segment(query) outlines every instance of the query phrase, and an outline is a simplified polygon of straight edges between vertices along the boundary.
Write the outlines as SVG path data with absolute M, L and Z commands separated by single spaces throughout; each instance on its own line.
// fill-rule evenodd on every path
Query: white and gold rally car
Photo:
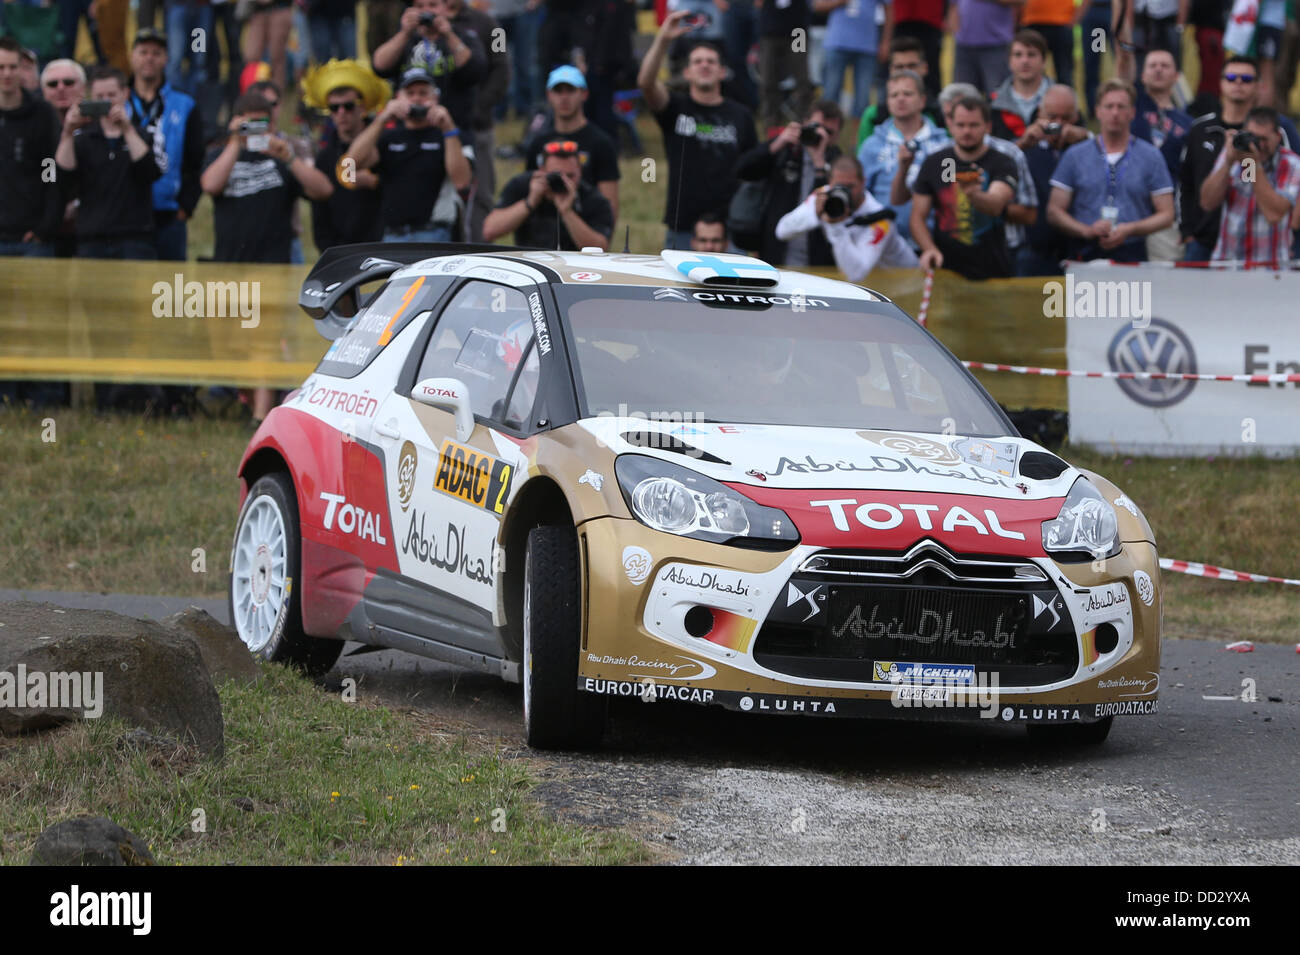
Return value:
M 541 748 L 598 743 L 609 697 L 767 713 L 1009 721 L 1062 740 L 1102 741 L 1116 715 L 1155 713 L 1160 672 L 1161 596 L 1154 534 L 1139 510 L 1117 487 L 1024 439 L 981 386 L 942 345 L 885 297 L 854 285 L 777 269 L 743 256 L 667 252 L 651 255 L 522 251 L 501 247 L 364 245 L 329 250 L 306 279 L 299 302 L 333 343 L 313 375 L 264 421 L 241 460 L 242 502 L 231 559 L 230 610 L 240 636 L 255 654 L 321 673 L 335 664 L 345 639 L 412 652 L 521 681 L 527 742 Z

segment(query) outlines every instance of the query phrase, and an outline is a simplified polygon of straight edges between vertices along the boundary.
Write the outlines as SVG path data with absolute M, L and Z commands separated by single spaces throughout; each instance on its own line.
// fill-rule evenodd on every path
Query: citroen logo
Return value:
M 1161 319 L 1152 319 L 1149 326 L 1141 329 L 1126 327 L 1117 334 L 1109 346 L 1108 359 L 1111 370 L 1118 372 L 1157 372 L 1169 374 L 1197 373 L 1195 352 L 1188 337 L 1172 323 Z M 1118 383 L 1122 391 L 1134 401 L 1147 407 L 1158 408 L 1169 407 L 1185 399 L 1197 384 L 1194 380 L 1172 379 L 1120 379 Z
M 688 301 L 687 296 L 678 289 L 669 287 L 664 287 L 656 290 L 653 296 L 655 300 L 660 300 L 669 299 L 681 301 Z

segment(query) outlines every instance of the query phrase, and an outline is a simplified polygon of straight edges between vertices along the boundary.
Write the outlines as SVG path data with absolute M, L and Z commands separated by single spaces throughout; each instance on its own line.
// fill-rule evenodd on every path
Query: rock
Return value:
M 251 684 L 261 679 L 262 673 L 247 647 L 239 638 L 234 629 L 226 626 L 198 607 L 191 607 L 167 618 L 162 623 L 168 629 L 188 635 L 197 643 L 204 662 L 215 685 L 232 679 Z
M 0 641 L 0 733 L 15 734 L 83 718 L 111 715 L 153 733 L 193 742 L 202 754 L 219 759 L 223 751 L 224 728 L 219 699 L 195 639 L 151 621 L 142 621 L 107 611 L 59 610 L 46 603 L 19 602 L 0 604 L 0 620 L 4 625 L 5 640 Z M 5 690 L 12 694 L 20 683 L 26 696 L 6 702 Z M 46 686 L 41 699 L 32 698 L 31 688 Z
M 244 812 L 253 812 L 255 808 L 254 801 L 248 797 L 238 797 L 232 800 L 232 805 Z
M 31 865 L 54 866 L 150 866 L 156 864 L 144 840 L 104 817 L 69 819 L 49 827 L 38 836 L 30 861 Z
M 136 727 L 117 740 L 117 747 L 120 751 L 129 749 L 140 750 L 152 749 L 173 750 L 180 745 L 175 739 L 155 735 L 140 727 Z

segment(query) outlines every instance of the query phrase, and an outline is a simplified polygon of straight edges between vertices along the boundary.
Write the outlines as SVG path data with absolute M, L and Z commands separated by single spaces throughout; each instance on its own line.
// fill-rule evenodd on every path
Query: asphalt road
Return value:
M 1258 645 L 1252 654 L 1227 653 L 1218 642 L 1165 639 L 1159 715 L 1119 719 L 1103 746 L 1064 751 L 1030 741 L 1022 728 L 995 723 L 945 725 L 746 715 L 671 703 L 614 701 L 606 750 L 592 755 L 536 754 L 522 745 L 520 690 L 495 679 L 389 650 L 344 657 L 324 682 L 334 688 L 353 676 L 363 697 L 435 713 L 456 729 L 486 739 L 527 764 L 540 783 L 535 795 L 557 816 L 593 825 L 627 827 L 662 852 L 663 860 L 690 863 L 1300 863 L 1300 658 L 1293 645 Z M 224 601 L 0 591 L 0 601 L 30 598 L 159 618 L 193 603 L 224 619 Z M 1246 679 L 1254 680 L 1255 703 L 1241 700 Z

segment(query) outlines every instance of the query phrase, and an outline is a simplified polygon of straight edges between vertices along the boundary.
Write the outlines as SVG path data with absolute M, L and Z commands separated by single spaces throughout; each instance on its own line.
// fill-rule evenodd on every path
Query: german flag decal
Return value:
M 503 512 L 513 468 L 508 463 L 447 439 L 441 446 L 438 469 L 434 484 L 434 489 L 499 515 Z

